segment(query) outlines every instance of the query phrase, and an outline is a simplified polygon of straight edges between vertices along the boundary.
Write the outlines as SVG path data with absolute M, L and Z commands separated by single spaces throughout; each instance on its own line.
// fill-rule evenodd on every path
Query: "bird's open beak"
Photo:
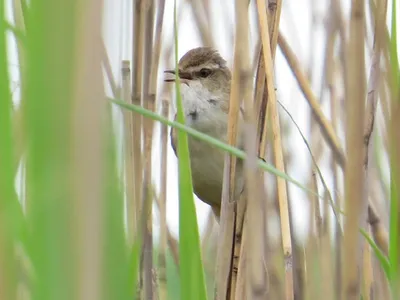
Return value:
M 178 71 L 178 75 L 180 79 L 180 82 L 185 84 L 188 85 L 188 82 L 193 79 L 190 73 L 182 72 L 183 71 Z M 175 74 L 175 70 L 165 70 L 164 73 L 170 74 L 174 75 L 174 76 L 169 76 L 169 77 L 164 79 L 165 82 L 175 82 Z
M 175 82 L 175 76 L 171 77 L 173 76 L 169 76 L 169 78 L 165 78 L 164 81 L 167 82 Z M 175 75 L 175 70 L 165 70 L 164 73 L 171 74 Z

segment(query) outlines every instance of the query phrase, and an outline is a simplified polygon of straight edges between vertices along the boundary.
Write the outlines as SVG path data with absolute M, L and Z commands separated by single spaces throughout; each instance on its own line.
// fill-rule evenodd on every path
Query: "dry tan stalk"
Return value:
M 321 267 L 321 282 L 322 286 L 321 297 L 317 299 L 332 300 L 338 299 L 337 292 L 334 287 L 334 273 L 332 247 L 330 243 L 330 239 L 328 235 L 323 235 L 320 251 L 321 257 L 320 261 Z
M 132 77 L 132 103 L 141 105 L 142 85 L 142 77 L 143 69 L 142 62 L 144 42 L 143 30 L 144 26 L 144 10 L 142 7 L 145 1 L 137 1 L 134 8 L 132 20 L 133 20 L 133 28 L 132 39 L 133 43 L 132 48 L 134 54 L 132 58 L 132 69 L 136 71 L 131 73 Z M 142 184 L 143 176 L 142 149 L 141 151 L 143 125 L 142 124 L 143 118 L 136 115 L 132 115 L 133 122 L 132 135 L 133 164 L 134 174 L 134 189 L 135 193 L 134 198 L 134 212 L 136 215 L 135 220 L 139 221 L 139 216 L 142 216 L 142 201 L 143 188 Z M 139 229 L 139 222 L 135 227 Z
M 373 257 L 372 261 L 373 265 L 374 277 L 374 284 L 372 294 L 372 299 L 391 299 L 390 292 L 389 284 L 388 283 L 387 278 L 383 270 L 379 261 L 374 257 Z
M 308 239 L 305 246 L 305 262 L 305 276 L 304 299 L 321 299 L 320 291 L 318 288 L 320 285 L 320 277 L 319 273 L 321 269 L 320 260 L 321 262 L 320 253 L 318 250 L 318 244 L 317 239 L 314 233 L 310 232 Z M 311 224 L 313 224 L 314 220 L 314 216 L 312 212 L 310 212 L 309 219 L 310 229 L 312 228 Z
M 118 92 L 118 88 L 114 78 L 113 75 L 110 62 L 109 59 L 104 42 L 104 40 L 102 40 L 101 45 L 102 56 L 103 58 L 102 63 L 108 80 L 114 97 L 120 97 L 119 93 Z M 129 68 L 129 60 L 128 63 L 127 67 Z M 130 82 L 129 85 L 130 87 Z M 129 101 L 128 104 L 130 101 L 129 99 Z
M 320 247 L 320 257 L 321 273 L 322 283 L 321 281 L 322 289 L 322 294 L 325 300 L 332 300 L 337 299 L 337 292 L 334 287 L 335 282 L 334 281 L 335 276 L 334 269 L 334 257 L 332 252 L 333 248 L 331 242 L 329 218 L 330 209 L 328 199 L 328 191 L 325 191 L 324 204 L 324 216 L 321 236 Z
M 106 107 L 101 66 L 102 57 L 100 41 L 97 37 L 101 35 L 102 13 L 102 1 L 88 1 L 80 6 L 81 16 L 77 21 L 77 28 L 82 29 L 77 32 L 76 50 L 76 73 L 74 77 L 73 106 L 71 128 L 73 141 L 71 150 L 72 156 L 72 170 L 81 170 L 77 172 L 73 172 L 71 180 L 73 188 L 71 199 L 75 220 L 72 224 L 75 228 L 76 239 L 74 252 L 80 254 L 77 259 L 76 299 L 100 299 L 102 290 L 101 279 L 102 270 L 101 263 L 103 256 L 103 245 L 101 228 L 103 228 L 103 207 L 99 201 L 102 197 L 104 182 L 104 142 L 103 130 L 98 130 L 104 126 L 103 120 L 106 113 Z
M 157 89 L 157 77 L 159 66 L 160 57 L 161 49 L 161 45 L 162 37 L 161 39 L 163 20 L 164 20 L 165 0 L 159 0 L 157 7 L 157 14 L 156 18 L 154 43 L 152 51 L 153 54 L 152 59 L 151 77 L 150 80 L 149 93 L 155 93 Z
M 248 261 L 249 255 L 247 252 L 248 248 L 246 245 L 248 242 L 248 234 L 246 229 L 240 242 L 241 242 L 240 246 L 241 246 L 240 252 L 241 256 L 239 257 L 234 257 L 238 262 L 236 263 L 237 267 L 237 276 L 236 288 L 234 292 L 234 296 L 231 296 L 231 299 L 249 299 L 248 296 L 249 290 L 247 285 L 248 279 L 247 280 L 248 274 Z M 246 213 L 244 217 L 243 228 L 248 228 L 248 214 Z M 237 242 L 234 246 L 238 246 Z
M 371 295 L 373 284 L 373 279 L 372 260 L 371 249 L 369 245 L 370 244 L 364 243 L 363 256 L 363 260 L 362 287 L 361 292 L 362 298 L 366 300 L 370 300 L 371 299 Z
M 124 110 L 123 113 L 124 123 L 125 165 L 126 187 L 126 197 L 127 219 L 128 226 L 127 231 L 128 241 L 131 246 L 133 244 L 137 229 L 136 225 L 137 219 L 136 221 L 134 198 L 135 189 L 134 191 L 133 160 L 133 155 L 132 146 L 133 142 L 131 128 L 132 130 L 132 114 L 129 110 Z M 131 89 L 130 62 L 126 60 L 122 62 L 122 99 L 128 103 L 130 103 L 131 95 Z
M 329 16 L 326 27 L 326 31 L 327 43 L 325 47 L 324 62 L 323 68 L 324 72 L 323 75 L 324 79 L 321 82 L 321 92 L 320 99 L 321 105 L 323 100 L 322 94 L 323 94 L 325 85 L 328 85 L 329 81 L 329 76 L 331 75 L 333 67 L 333 60 L 334 44 L 335 40 L 336 32 L 334 24 L 333 16 Z M 311 149 L 314 154 L 315 162 L 319 162 L 324 150 L 320 130 L 315 118 L 312 114 L 310 128 L 311 126 Z M 310 44 L 313 50 L 313 42 L 315 38 L 315 30 L 312 28 L 316 26 L 316 21 L 317 15 L 315 9 L 314 10 L 315 5 L 314 0 L 312 0 L 311 6 L 312 8 L 312 18 L 313 24 L 311 27 L 310 40 Z M 310 61 L 306 74 L 311 85 L 313 79 L 312 66 L 314 51 L 312 50 L 309 55 Z M 315 183 L 313 182 L 316 180 L 315 176 L 316 168 L 312 164 L 309 182 L 312 187 Z M 319 236 L 318 229 L 316 232 L 317 236 Z M 317 222 L 318 218 L 317 216 L 315 220 Z
M 309 83 L 307 79 L 301 70 L 299 63 L 293 51 L 283 36 L 280 33 L 278 40 L 279 45 L 300 87 L 314 114 L 316 120 L 320 126 L 324 137 L 332 149 L 336 160 L 338 161 L 339 165 L 344 166 L 345 162 L 345 158 L 344 153 L 340 144 L 339 140 L 328 119 L 324 115 L 320 106 L 315 96 L 312 91 Z
M 177 268 L 179 267 L 179 246 L 177 241 L 170 232 L 167 224 L 166 229 L 166 233 L 168 244 L 169 247 L 175 264 L 176 264 Z M 160 200 L 156 195 L 154 187 L 152 185 L 152 193 L 154 197 L 154 201 L 158 208 L 159 210 L 160 208 Z
M 232 261 L 231 270 L 231 284 L 230 286 L 231 290 L 230 294 L 231 298 L 229 299 L 240 299 L 235 295 L 245 295 L 245 291 L 240 291 L 240 289 L 244 289 L 246 286 L 245 269 L 242 268 L 246 266 L 245 265 L 246 253 L 241 251 L 248 249 L 244 244 L 245 238 L 245 232 L 243 232 L 244 224 L 244 220 L 247 203 L 247 198 L 244 192 L 238 201 L 233 204 L 236 205 L 235 220 L 234 228 L 233 245 L 233 250 L 231 256 Z
M 397 157 L 400 152 L 400 131 L 398 130 L 400 127 L 400 90 L 398 86 L 393 86 L 391 92 L 391 112 L 392 116 L 390 122 L 389 131 L 390 141 L 391 173 L 392 179 L 397 186 L 400 181 L 400 176 L 399 172 L 400 168 L 400 159 Z M 400 276 L 393 284 L 393 290 L 394 298 L 398 298 L 400 294 Z M 397 232 L 400 232 L 400 197 L 396 197 L 399 199 L 394 199 L 394 201 L 398 201 L 398 211 L 396 212 L 398 216 Z M 400 255 L 400 253 L 397 254 Z
M 208 22 L 207 24 L 205 6 L 201 6 L 203 1 L 190 0 L 186 0 L 188 1 L 192 8 L 192 12 L 202 41 L 205 46 L 212 46 L 214 45 L 212 36 L 210 28 L 212 28 Z
M 335 225 L 335 265 L 334 269 L 335 275 L 335 284 L 336 298 L 341 294 L 341 268 L 342 236 L 342 232 L 341 223 L 342 219 L 339 215 L 338 221 Z M 334 130 L 337 130 L 338 116 L 338 101 L 335 83 L 335 77 L 331 68 L 326 70 L 330 72 L 327 75 L 329 93 L 330 95 L 330 102 L 332 125 Z M 333 186 L 332 190 L 337 192 L 335 197 L 336 207 L 343 207 L 343 201 L 340 201 L 344 198 L 337 194 L 339 189 L 338 169 L 334 157 L 332 157 L 331 162 L 331 167 L 333 175 Z
M 152 149 L 154 122 L 150 118 L 145 118 L 143 123 L 144 127 L 144 179 L 143 186 L 145 193 L 143 208 L 143 243 L 143 270 L 144 294 L 146 298 L 153 298 L 158 294 L 158 290 L 154 289 L 153 270 L 154 272 L 153 261 L 153 220 L 152 211 L 153 193 L 151 184 L 152 180 Z M 145 2 L 143 14 L 145 14 L 145 26 L 142 27 L 144 35 L 143 64 L 143 92 L 142 99 L 144 107 L 151 111 L 155 112 L 155 100 L 156 86 L 150 86 L 152 78 L 158 76 L 151 73 L 153 71 L 157 73 L 158 68 L 152 69 L 152 59 L 154 18 L 155 2 L 151 0 Z
M 363 193 L 365 198 L 367 198 L 369 193 L 370 180 L 369 155 L 372 151 L 372 147 L 370 143 L 370 138 L 373 131 L 375 121 L 376 109 L 378 99 L 380 76 L 380 61 L 382 45 L 382 36 L 384 35 L 385 19 L 387 8 L 387 1 L 381 1 L 378 3 L 375 20 L 375 30 L 372 61 L 368 86 L 367 109 L 364 127 L 364 149 L 363 153 L 364 167 L 364 189 Z M 372 278 L 371 251 L 369 245 L 365 244 L 364 254 L 363 283 L 363 299 L 369 299 L 372 286 Z M 371 219 L 372 215 L 376 214 L 373 210 L 373 206 L 368 206 L 369 223 L 374 226 L 371 226 L 372 232 L 376 233 L 378 229 L 383 230 L 383 228 L 378 226 L 380 222 L 376 222 L 377 218 Z M 362 228 L 366 228 L 366 219 L 362 224 Z M 374 239 L 377 235 L 373 233 Z
M 168 126 L 161 124 L 161 155 L 160 186 L 161 184 L 160 191 L 159 211 L 160 213 L 160 240 L 158 260 L 159 264 L 159 292 L 160 300 L 164 300 L 167 299 L 167 283 L 166 260 L 167 238 L 167 234 L 168 226 L 167 228 L 166 209 L 167 183 L 167 164 L 168 142 Z M 162 103 L 162 107 L 161 112 L 164 117 L 168 119 L 169 113 L 169 102 L 164 100 Z
M 320 208 L 319 200 L 318 196 L 312 196 L 312 206 L 313 214 L 314 218 L 312 223 L 309 225 L 313 224 L 314 226 L 314 232 L 313 232 L 316 236 L 316 241 L 318 246 L 319 246 L 321 241 L 319 240 L 322 234 L 322 218 Z M 318 191 L 318 188 L 316 175 L 316 171 L 313 167 L 312 176 L 311 187 L 313 191 Z
M 265 260 L 264 240 L 265 236 L 264 228 L 261 224 L 265 223 L 265 216 L 263 212 L 263 200 L 266 198 L 263 189 L 263 182 L 261 181 L 260 172 L 257 167 L 256 123 L 255 112 L 253 106 L 253 100 L 251 96 L 251 79 L 250 75 L 251 69 L 248 50 L 249 46 L 248 42 L 248 13 L 247 8 L 248 4 L 247 0 L 236 1 L 236 7 L 237 39 L 241 42 L 236 44 L 236 52 L 237 56 L 236 65 L 238 69 L 240 81 L 238 90 L 239 94 L 238 97 L 244 101 L 245 139 L 245 148 L 248 158 L 245 162 L 245 178 L 247 206 L 246 215 L 247 222 L 243 232 L 242 248 L 240 252 L 237 286 L 240 286 L 239 291 L 236 289 L 236 299 L 263 299 L 266 293 L 265 285 L 266 279 L 265 268 L 263 263 Z
M 363 192 L 364 188 L 363 159 L 360 152 L 363 148 L 364 121 L 366 88 L 365 75 L 364 44 L 364 20 L 365 16 L 364 7 L 364 2 L 360 0 L 353 0 L 351 9 L 350 30 L 350 36 L 347 51 L 347 57 L 348 59 L 346 67 L 347 76 L 346 93 L 346 130 L 347 162 L 345 170 L 345 178 L 346 220 L 344 226 L 344 234 L 342 260 L 342 280 L 343 288 L 341 297 L 344 299 L 359 299 L 360 293 L 360 272 L 362 272 L 362 268 L 360 252 L 360 245 L 362 245 L 362 239 L 359 234 L 358 229 L 362 221 L 366 219 L 367 200 Z
M 222 192 L 222 198 L 219 236 L 220 242 L 217 255 L 216 274 L 216 299 L 220 300 L 225 299 L 235 299 L 236 274 L 234 265 L 236 262 L 236 271 L 237 269 L 237 259 L 239 256 L 242 233 L 243 218 L 246 200 L 243 196 L 238 199 L 233 199 L 235 168 L 236 170 L 236 157 L 227 154 L 225 157 L 224 174 L 224 180 Z M 239 91 L 240 83 L 240 79 L 239 74 L 240 70 L 238 45 L 243 38 L 247 38 L 247 36 L 239 37 L 240 29 L 236 22 L 236 34 L 232 80 L 231 85 L 230 100 L 228 118 L 228 125 L 227 140 L 230 145 L 236 145 L 240 105 Z M 235 229 L 238 225 L 240 230 Z
M 132 95 L 134 98 L 134 102 L 140 101 L 142 93 L 142 85 L 143 63 L 144 40 L 145 16 L 146 11 L 145 7 L 147 1 L 143 0 L 139 0 L 135 2 L 132 20 L 133 20 L 133 32 L 132 41 L 133 43 L 132 48 L 133 52 L 132 63 L 132 69 L 136 71 L 132 73 Z
M 259 111 L 258 120 L 258 129 L 257 131 L 259 135 L 259 147 L 258 151 L 261 158 L 266 158 L 267 140 L 267 104 L 268 102 L 267 91 L 265 87 L 265 68 L 263 56 L 262 51 L 262 45 L 258 55 L 258 62 L 256 74 L 256 79 L 255 94 L 254 99 L 256 111 Z
M 304 299 L 305 291 L 305 267 L 304 250 L 303 246 L 296 242 L 296 239 L 294 239 L 293 246 L 293 262 L 294 278 L 293 282 L 294 286 L 294 295 L 295 299 L 301 300 Z M 268 272 L 269 274 L 269 269 Z
M 374 210 L 372 205 L 371 204 L 368 208 L 368 223 L 370 224 L 373 238 L 375 242 L 379 247 L 384 254 L 388 256 L 388 248 L 389 250 L 388 241 L 388 233 L 385 229 L 380 219 Z
M 279 30 L 279 24 L 281 12 L 282 4 L 282 0 L 268 0 L 268 16 L 267 18 L 269 31 L 270 43 L 270 50 L 272 59 L 270 60 L 274 60 L 275 56 L 276 48 L 278 40 Z
M 273 82 L 274 82 L 273 73 L 272 69 L 273 65 L 268 27 L 266 15 L 264 12 L 266 10 L 264 1 L 257 1 L 259 23 L 260 21 L 260 30 L 262 39 L 265 69 L 270 111 L 271 115 L 273 136 L 274 156 L 275 165 L 278 170 L 285 172 L 283 157 L 281 137 L 280 130 L 279 117 Z M 277 178 L 277 189 L 279 206 L 282 237 L 282 245 L 285 259 L 292 258 L 292 253 L 290 222 L 286 185 L 286 181 L 281 178 Z M 286 279 L 287 291 L 286 295 L 287 299 L 292 299 L 294 291 L 288 288 L 293 286 L 292 268 L 289 268 L 286 273 Z
M 341 65 L 343 69 L 342 71 L 343 83 L 345 86 L 347 82 L 347 75 L 345 71 L 345 68 L 347 59 L 346 52 L 347 38 L 346 33 L 344 16 L 341 5 L 342 5 L 340 0 L 331 0 L 331 11 L 332 11 L 335 18 L 335 23 L 339 32 L 340 42 L 339 44 L 340 48 L 340 55 Z
M 266 154 L 267 136 L 267 114 L 268 92 L 265 86 L 266 82 L 265 67 L 263 56 L 263 46 L 261 40 L 261 45 L 259 53 L 256 84 L 255 103 L 256 111 L 260 111 L 258 118 L 258 133 L 260 138 L 259 151 L 259 156 L 264 158 Z M 270 41 L 272 61 L 274 60 L 279 32 L 278 30 L 282 4 L 282 0 L 269 0 L 268 11 L 267 10 L 269 17 L 267 18 Z
M 171 252 L 173 260 L 177 267 L 179 273 L 179 246 L 177 241 L 170 232 L 169 229 L 168 224 L 165 229 L 166 231 L 166 236 L 168 243 L 169 248 Z M 155 187 L 152 187 L 152 191 L 154 198 L 154 200 L 158 208 L 159 210 L 160 208 L 160 200 L 156 195 L 154 188 Z

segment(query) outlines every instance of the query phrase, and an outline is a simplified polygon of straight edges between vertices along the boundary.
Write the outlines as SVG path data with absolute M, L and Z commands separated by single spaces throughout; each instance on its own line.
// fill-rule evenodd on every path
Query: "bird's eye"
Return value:
M 200 77 L 206 78 L 207 77 L 211 74 L 212 71 L 210 69 L 206 68 L 202 68 L 199 72 Z

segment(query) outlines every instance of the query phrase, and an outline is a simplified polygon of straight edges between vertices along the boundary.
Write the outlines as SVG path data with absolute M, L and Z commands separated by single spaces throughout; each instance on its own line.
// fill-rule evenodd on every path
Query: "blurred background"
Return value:
M 13 208 L 11 214 L 21 230 L 12 231 L 22 252 L 9 268 L 15 276 L 5 282 L 10 299 L 14 299 L 13 284 L 20 284 L 19 272 L 28 273 L 29 282 L 18 296 L 25 299 L 124 299 L 133 296 L 137 281 L 140 299 L 184 299 L 177 265 L 179 260 L 179 200 L 177 159 L 170 145 L 169 132 L 160 122 L 135 123 L 139 116 L 116 105 L 111 108 L 96 98 L 104 96 L 135 104 L 135 97 L 141 98 L 141 105 L 172 120 L 176 112 L 175 94 L 171 86 L 165 86 L 163 70 L 174 68 L 174 1 L 129 1 L 121 0 L 89 1 L 43 1 L 5 0 L 3 5 L 6 24 L 4 28 L 7 70 L 3 83 L 8 83 L 13 112 L 9 121 L 13 164 L 10 168 L 14 181 L 15 199 L 22 204 L 23 216 Z M 347 104 L 351 63 L 351 9 L 358 1 L 334 0 L 301 0 L 297 1 L 266 1 L 268 10 L 280 7 L 279 36 L 273 67 L 283 158 L 286 173 L 324 198 L 316 198 L 287 182 L 287 199 L 290 204 L 290 216 L 293 253 L 301 263 L 318 256 L 317 271 L 295 276 L 314 265 L 299 267 L 288 273 L 282 267 L 278 282 L 285 282 L 287 289 L 274 285 L 277 290 L 303 290 L 298 286 L 308 286 L 308 294 L 297 295 L 297 299 L 319 299 L 329 293 L 328 299 L 341 299 L 333 291 L 337 288 L 340 258 L 336 256 L 338 231 L 344 230 L 344 219 L 340 217 L 338 223 L 327 198 L 344 210 L 350 188 L 343 167 L 335 157 L 340 150 L 348 158 L 350 128 Z M 364 36 L 358 50 L 365 53 L 363 74 L 361 91 L 365 97 L 375 90 L 374 123 L 368 153 L 367 179 L 362 180 L 366 187 L 359 214 L 367 226 L 367 202 L 374 204 L 373 214 L 381 227 L 376 232 L 389 232 L 390 225 L 391 174 L 389 116 L 393 116 L 391 81 L 393 58 L 388 42 L 393 41 L 392 29 L 393 1 L 358 2 L 364 8 L 362 21 Z M 178 59 L 193 47 L 214 46 L 233 70 L 239 1 L 179 0 L 177 4 Z M 213 288 L 219 278 L 215 268 L 220 239 L 218 235 L 220 228 L 209 207 L 195 197 L 201 252 L 209 299 L 213 298 Z M 257 70 L 262 59 L 258 1 L 248 1 L 248 58 L 251 68 L 253 92 L 258 79 Z M 369 248 L 365 265 L 369 275 L 361 278 L 363 299 L 390 299 L 383 273 Z M 279 199 L 274 175 L 265 175 L 265 195 L 278 206 Z M 276 165 L 272 130 L 268 134 L 265 159 L 269 164 Z M 374 54 L 380 57 L 377 68 L 380 75 L 375 86 L 371 85 Z M 279 232 L 283 220 L 271 216 L 268 231 Z M 144 246 L 136 244 L 139 224 L 148 229 L 143 231 Z M 147 208 L 145 199 L 147 189 L 154 192 Z M 143 137 L 131 128 L 144 125 Z M 0 255 L 5 261 L 14 255 L 6 251 Z M 19 270 L 20 257 L 29 261 Z M 375 273 L 380 276 L 375 287 L 372 281 Z M 153 101 L 146 102 L 147 93 L 155 96 Z M 378 19 L 387 25 L 377 29 Z M 364 119 L 368 121 L 369 111 L 366 106 Z M 375 229 L 371 227 L 365 229 L 372 236 Z M 326 269 L 321 261 L 328 261 L 331 265 Z M 105 289 L 100 283 L 112 281 Z M 356 150 L 363 157 L 364 147 Z M 64 269 L 65 275 L 53 276 Z M 138 157 L 142 164 L 137 172 Z M 382 38 L 375 47 L 377 35 Z M 333 251 L 327 258 L 325 250 Z M 72 274 L 80 274 L 77 281 Z M 203 299 L 193 295 L 189 299 Z M 144 184 L 139 190 L 137 182 Z

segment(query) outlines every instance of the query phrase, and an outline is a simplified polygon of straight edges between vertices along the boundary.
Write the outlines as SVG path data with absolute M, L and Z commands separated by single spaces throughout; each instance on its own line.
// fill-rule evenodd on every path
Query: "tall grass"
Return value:
M 181 17 L 190 9 L 202 44 L 215 47 L 222 31 L 214 31 L 213 1 L 174 1 L 173 15 L 169 16 L 168 1 L 134 1 L 132 12 L 126 12 L 133 27 L 131 59 L 121 61 L 121 81 L 115 78 L 102 36 L 104 1 L 14 0 L 12 4 L 13 22 L 6 14 L 6 2 L 0 2 L 0 181 L 0 299 L 309 299 L 398 299 L 400 294 L 400 200 L 399 196 L 400 144 L 400 73 L 396 23 L 398 3 L 392 0 L 390 13 L 387 1 L 350 1 L 350 15 L 343 13 L 343 1 L 325 1 L 331 7 L 324 12 L 312 12 L 330 20 L 322 30 L 326 36 L 325 62 L 321 68 L 322 80 L 302 70 L 315 68 L 313 59 L 306 65 L 289 29 L 283 32 L 280 25 L 290 17 L 291 1 L 234 1 L 234 17 L 225 9 L 223 18 L 235 20 L 225 33 L 232 36 L 233 76 L 230 101 L 228 143 L 224 143 L 186 126 L 178 76 L 174 94 L 158 82 L 161 66 L 166 62 L 177 71 L 183 41 L 179 39 Z M 205 231 L 200 236 L 191 176 L 188 135 L 220 148 L 226 153 L 221 221 L 218 226 L 210 215 Z M 168 158 L 169 130 L 173 127 L 178 130 L 178 163 L 179 235 L 172 234 L 168 219 L 167 179 L 172 175 Z M 295 98 L 311 116 L 307 122 L 315 135 L 308 134 L 292 112 L 297 106 L 282 108 L 280 89 L 286 88 L 275 79 L 285 67 L 296 83 Z M 246 189 L 239 199 L 231 199 L 235 159 L 245 159 Z M 309 223 L 305 240 L 300 238 L 295 221 L 295 204 L 301 197 L 309 202 Z M 234 148 L 240 107 L 245 111 L 246 149 Z M 293 176 L 293 162 L 299 160 L 298 151 L 305 146 L 311 163 L 304 171 L 305 177 Z M 20 95 L 12 94 L 9 60 L 17 55 Z M 161 128 L 161 165 L 155 165 L 152 154 L 157 153 L 153 141 L 159 138 L 153 129 Z M 297 136 L 304 139 L 293 148 L 291 141 Z M 161 170 L 159 185 L 153 175 L 157 168 Z M 174 39 L 163 39 L 169 27 Z M 253 32 L 250 23 L 254 18 L 257 30 Z M 11 44 L 16 46 L 16 54 L 9 51 Z M 105 84 L 109 84 L 112 92 L 106 94 Z M 176 115 L 176 121 L 171 121 L 169 111 Z M 386 15 L 392 19 L 387 27 Z M 118 142 L 122 136 L 123 148 Z

